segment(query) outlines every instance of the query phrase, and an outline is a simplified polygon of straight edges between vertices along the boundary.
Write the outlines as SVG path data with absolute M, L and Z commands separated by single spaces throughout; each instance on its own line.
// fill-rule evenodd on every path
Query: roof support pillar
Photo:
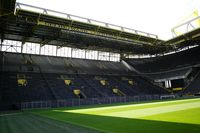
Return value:
M 4 39 L 4 35 L 2 31 L 1 34 L 1 38 L 0 47 L 0 51 L 2 51 L 2 47 Z

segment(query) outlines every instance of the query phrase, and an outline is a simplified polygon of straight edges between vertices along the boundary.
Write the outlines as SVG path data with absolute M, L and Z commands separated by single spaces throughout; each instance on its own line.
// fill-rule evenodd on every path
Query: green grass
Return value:
M 57 133 L 67 132 L 70 133 L 94 132 L 117 133 L 170 133 L 200 133 L 200 99 L 197 98 L 195 99 L 176 100 L 172 101 L 156 102 L 136 104 L 131 104 L 108 106 L 101 106 L 75 107 L 55 109 L 33 110 L 26 112 L 22 114 L 9 116 L 0 116 L 0 132 L 5 133 L 9 132 L 12 129 L 19 127 L 24 130 L 19 130 L 18 128 L 16 132 L 11 131 L 11 133 L 25 133 L 30 129 L 26 129 L 27 127 L 31 129 L 31 131 L 38 132 L 48 132 L 52 129 Z M 34 128 L 28 123 L 34 123 Z M 19 122 L 23 124 L 16 123 Z M 22 126 L 25 124 L 27 126 Z M 61 128 L 59 127 L 61 124 Z
M 57 121 L 44 117 L 43 117 L 28 113 L 20 113 L 16 114 L 12 114 L 8 115 L 0 116 L 0 133 L 99 133 L 96 131 L 91 129 L 78 126 L 63 122 Z

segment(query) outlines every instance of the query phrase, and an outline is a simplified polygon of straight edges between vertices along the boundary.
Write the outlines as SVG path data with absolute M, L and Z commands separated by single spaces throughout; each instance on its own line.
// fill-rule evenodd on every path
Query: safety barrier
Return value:
M 99 98 L 95 98 L 77 99 L 60 100 L 54 101 L 42 101 L 26 102 L 22 102 L 21 104 L 21 108 L 22 110 L 26 109 L 43 108 L 52 108 L 69 107 L 79 106 L 88 105 L 94 105 L 109 104 L 120 103 L 137 102 L 145 101 L 156 100 L 160 100 L 160 95 L 140 95 L 138 96 L 133 96 L 115 97 L 111 97 Z

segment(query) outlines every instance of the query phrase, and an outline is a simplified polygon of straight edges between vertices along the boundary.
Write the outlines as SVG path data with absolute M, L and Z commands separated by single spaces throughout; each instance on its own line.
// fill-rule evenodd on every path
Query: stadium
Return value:
M 90 133 L 176 133 L 200 133 L 200 25 L 200 17 L 196 9 L 188 19 L 174 27 L 171 30 L 173 37 L 167 40 L 161 39 L 157 35 L 93 19 L 78 16 L 37 6 L 21 3 L 14 0 L 0 0 L 0 93 L 0 133 L 7 133 Z

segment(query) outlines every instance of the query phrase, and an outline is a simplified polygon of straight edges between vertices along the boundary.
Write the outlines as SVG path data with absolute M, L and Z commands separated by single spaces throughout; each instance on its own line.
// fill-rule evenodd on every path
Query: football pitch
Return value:
M 85 107 L 75 107 L 56 109 L 35 110 L 27 111 L 18 114 L 4 115 L 0 115 L 0 133 L 31 133 L 35 132 L 40 133 L 46 132 L 59 133 L 67 132 L 68 133 L 95 133 L 99 132 L 110 133 L 172 133 L 200 133 L 200 97 L 195 99 L 176 100 L 170 101 L 151 102 L 145 103 L 133 104 L 133 103 L 122 105 L 89 106 Z

